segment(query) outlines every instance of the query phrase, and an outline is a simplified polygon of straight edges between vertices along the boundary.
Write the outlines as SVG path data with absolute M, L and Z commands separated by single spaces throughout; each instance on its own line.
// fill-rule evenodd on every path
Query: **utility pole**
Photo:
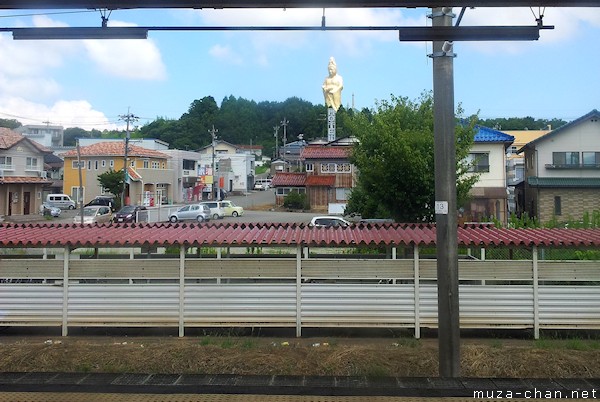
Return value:
M 286 159 L 285 157 L 286 151 L 287 133 L 287 126 L 289 122 L 285 117 L 284 118 L 281 122 L 281 126 L 283 127 L 283 155 L 282 159 L 284 163 L 284 169 L 286 168 L 285 165 Z
M 212 140 L 212 167 L 213 181 L 213 185 L 212 183 L 213 188 L 211 192 L 213 194 L 214 200 L 218 200 L 218 190 L 217 186 L 218 184 L 216 179 L 215 160 L 215 148 L 216 134 L 218 131 L 218 129 L 215 129 L 214 125 L 212 125 L 212 129 L 207 131 L 211 134 Z
M 83 194 L 82 169 L 82 165 L 80 147 L 80 142 L 78 137 L 76 143 L 77 155 L 78 177 L 79 181 L 79 185 L 77 201 L 80 217 L 80 222 L 83 226 L 84 221 L 83 210 Z
M 460 334 L 459 311 L 458 262 L 456 165 L 453 61 L 452 42 L 445 41 L 433 41 L 433 57 L 434 128 L 436 245 L 437 260 L 438 308 L 439 377 L 460 377 Z M 452 26 L 453 13 L 451 7 L 432 8 L 432 27 L 445 27 Z
M 131 113 L 130 112 L 129 107 L 126 115 L 120 115 L 119 118 L 126 122 L 126 133 L 124 141 L 124 179 L 121 205 L 123 206 L 127 205 L 127 193 L 128 195 L 127 187 L 129 183 L 128 168 L 128 149 L 130 137 L 130 124 L 138 120 L 139 118 Z
M 276 144 L 275 148 L 274 159 L 277 159 L 279 155 L 278 142 L 278 134 L 279 126 L 275 126 L 273 127 L 274 131 L 274 136 L 276 140 Z

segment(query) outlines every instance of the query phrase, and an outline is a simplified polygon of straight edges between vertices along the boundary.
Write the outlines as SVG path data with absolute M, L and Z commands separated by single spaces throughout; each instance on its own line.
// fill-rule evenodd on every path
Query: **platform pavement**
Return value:
M 253 397 L 262 396 L 272 396 L 261 400 L 314 400 L 351 401 L 370 400 L 390 400 L 412 398 L 423 400 L 430 398 L 457 398 L 461 400 L 520 399 L 528 400 L 569 399 L 600 399 L 600 379 L 527 379 L 473 378 L 368 377 L 282 376 L 177 374 L 59 373 L 45 372 L 15 373 L 5 372 L 0 374 L 0 401 L 4 402 L 17 395 L 28 395 L 39 398 L 46 394 L 48 400 L 57 400 L 52 395 L 62 395 L 62 401 L 66 401 L 69 394 L 88 396 L 82 400 L 103 400 L 101 396 L 114 395 L 109 400 L 183 400 L 187 401 L 206 400 L 260 400 Z M 210 395 L 246 395 L 245 399 L 211 399 Z M 149 395 L 195 396 L 191 399 L 149 398 Z M 137 399 L 137 395 L 147 395 L 146 399 Z M 45 399 L 32 399 L 28 397 L 27 402 Z M 322 397 L 336 397 L 333 399 L 318 399 Z M 119 396 L 127 399 L 113 399 Z M 293 399 L 295 395 L 302 399 Z

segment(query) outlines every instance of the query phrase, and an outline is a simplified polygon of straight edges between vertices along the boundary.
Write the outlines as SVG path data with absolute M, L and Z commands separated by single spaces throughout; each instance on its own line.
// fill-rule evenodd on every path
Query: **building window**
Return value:
M 351 167 L 350 163 L 343 163 L 339 164 L 336 164 L 336 172 L 339 173 L 350 173 L 351 171 Z
M 12 157 L 2 156 L 0 156 L 0 169 L 3 170 L 14 170 L 14 166 L 12 164 Z
M 194 160 L 190 160 L 184 159 L 182 163 L 182 169 L 185 170 L 195 170 L 195 167 L 196 163 Z
M 102 160 L 101 163 L 101 167 L 104 168 L 106 167 L 106 160 Z
M 73 160 L 72 163 L 72 169 L 78 169 L 78 162 L 77 160 Z M 82 160 L 79 165 L 80 165 L 82 169 L 85 169 L 85 164 Z
M 306 163 L 306 172 L 314 172 L 314 164 L 312 163 Z
M 554 199 L 554 214 L 557 216 L 562 215 L 561 201 L 561 197 L 559 196 L 555 196 Z
M 349 163 L 322 163 L 321 166 L 321 173 L 350 173 L 351 171 L 351 164 Z
M 337 188 L 335 189 L 336 193 L 336 200 L 348 200 L 350 195 L 351 189 L 349 188 Z
M 99 161 L 97 160 L 95 161 L 94 162 L 94 166 L 95 170 L 98 170 L 99 166 Z
M 131 167 L 135 168 L 135 160 L 131 160 L 130 164 L 130 168 Z
M 469 172 L 474 172 L 478 173 L 485 172 L 489 172 L 490 170 L 489 157 L 489 153 L 470 153 L 467 158 L 467 162 L 470 166 L 469 168 Z
M 114 166 L 114 160 L 110 160 L 109 163 L 109 167 L 113 168 Z
M 584 166 L 595 166 L 600 167 L 600 152 L 582 152 L 582 161 Z
M 579 152 L 553 152 L 552 157 L 553 155 L 553 165 L 566 166 L 579 166 Z
M 85 188 L 86 187 L 82 187 L 82 190 L 81 197 L 79 197 L 79 187 L 71 187 L 71 198 L 77 203 L 78 203 L 84 200 Z
M 90 170 L 92 169 L 92 162 L 90 159 L 87 164 L 87 169 Z
M 144 161 L 143 159 L 143 168 L 148 169 L 149 167 L 149 160 L 145 159 Z
M 303 188 L 297 187 L 299 188 L 294 187 L 290 188 L 291 187 L 279 187 L 277 188 L 276 189 L 276 194 L 282 196 L 288 195 L 290 192 L 294 191 L 300 193 L 298 194 L 302 194 L 306 193 L 306 189 L 302 187 Z
M 33 157 L 27 157 L 26 160 L 26 170 L 38 170 L 38 159 Z
M 166 167 L 166 163 L 164 162 L 162 162 L 161 167 L 163 169 L 167 168 Z
M 152 164 L 152 169 L 159 169 L 160 165 L 159 166 L 159 162 L 155 161 L 153 161 Z

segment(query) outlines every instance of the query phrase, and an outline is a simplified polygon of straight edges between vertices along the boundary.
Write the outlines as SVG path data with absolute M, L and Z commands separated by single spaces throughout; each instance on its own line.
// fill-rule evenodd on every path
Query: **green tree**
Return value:
M 0 127 L 2 127 L 11 129 L 15 130 L 14 129 L 19 127 L 23 125 L 17 120 L 15 119 L 4 119 L 0 118 Z
M 112 194 L 116 196 L 115 199 L 116 208 L 120 208 L 120 196 L 123 192 L 124 186 L 124 170 L 122 169 L 118 171 L 111 169 L 104 173 L 100 174 L 97 178 L 100 185 L 106 189 Z
M 283 205 L 287 208 L 294 209 L 302 209 L 306 210 L 310 209 L 310 207 L 306 194 L 302 193 L 302 194 L 294 190 L 289 193 L 285 196 Z
M 493 128 L 504 131 L 509 130 L 537 130 L 556 129 L 566 124 L 567 122 L 561 119 L 535 119 L 528 115 L 527 117 L 497 118 L 479 120 L 477 124 L 484 126 Z
M 435 193 L 433 119 L 433 99 L 431 93 L 424 93 L 416 102 L 405 98 L 392 96 L 390 101 L 380 101 L 372 114 L 358 113 L 347 121 L 347 129 L 359 139 L 352 152 L 351 161 L 359 170 L 357 185 L 352 192 L 347 206 L 346 213 L 356 212 L 367 218 L 391 218 L 399 222 L 413 222 L 432 221 L 435 215 L 433 210 Z M 473 143 L 475 119 L 472 119 L 469 124 L 456 126 L 457 196 L 459 204 L 466 199 L 469 190 L 478 178 L 467 173 L 468 166 L 464 161 Z
M 91 137 L 91 134 L 87 131 L 81 128 L 77 127 L 70 128 L 66 128 L 63 133 L 63 146 L 76 146 L 76 140 L 79 138 Z

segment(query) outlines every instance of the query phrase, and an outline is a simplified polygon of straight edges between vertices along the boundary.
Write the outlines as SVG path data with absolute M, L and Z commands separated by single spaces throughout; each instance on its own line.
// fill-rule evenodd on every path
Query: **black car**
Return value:
M 115 209 L 115 201 L 113 197 L 106 197 L 98 196 L 86 204 L 85 203 L 84 207 L 91 206 L 109 206 L 113 212 Z
M 140 211 L 146 211 L 146 207 L 142 206 L 134 205 L 129 205 L 123 207 L 117 212 L 113 215 L 113 223 L 133 223 L 137 222 L 138 214 L 141 220 L 145 220 L 145 213 L 141 213 Z

